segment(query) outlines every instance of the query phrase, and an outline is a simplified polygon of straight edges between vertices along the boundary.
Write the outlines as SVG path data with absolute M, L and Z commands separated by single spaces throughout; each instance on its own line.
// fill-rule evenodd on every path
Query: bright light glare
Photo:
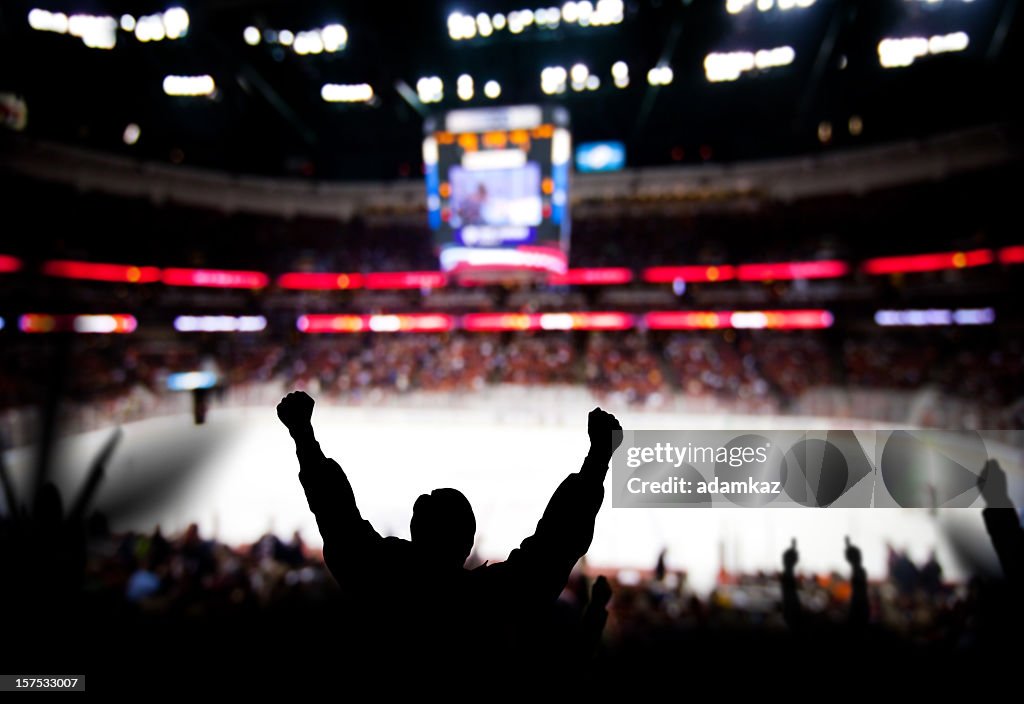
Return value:
M 457 94 L 460 99 L 464 101 L 467 101 L 472 99 L 474 95 L 474 83 L 472 77 L 467 74 L 461 74 L 457 80 Z
M 547 67 L 541 72 L 541 84 L 542 92 L 548 95 L 559 94 L 565 91 L 568 74 L 567 70 L 563 67 L 559 66 Z
M 137 143 L 141 134 L 141 130 L 138 124 L 130 123 L 125 128 L 123 134 L 123 140 L 125 144 L 130 146 Z
M 776 8 L 783 12 L 795 9 L 805 9 L 815 5 L 815 0 L 726 0 L 725 6 L 728 13 L 734 15 L 742 13 L 749 9 L 756 8 L 759 12 L 766 13 Z
M 28 14 L 29 25 L 35 30 L 71 35 L 80 39 L 86 47 L 97 49 L 113 49 L 116 44 L 116 36 L 119 25 L 118 20 L 111 16 L 99 16 L 84 14 L 74 14 L 69 17 L 63 13 L 54 13 L 39 9 L 32 9 Z
M 489 99 L 495 99 L 499 97 L 501 93 L 501 86 L 496 80 L 490 80 L 485 83 L 484 91 L 485 96 Z
M 163 89 L 166 94 L 172 96 L 207 96 L 212 94 L 216 87 L 214 79 L 209 75 L 185 76 L 169 75 L 163 79 Z
M 426 103 L 433 103 L 440 102 L 443 98 L 443 80 L 436 76 L 422 77 L 417 82 L 417 93 L 421 102 Z
M 964 32 L 955 32 L 944 35 L 935 35 L 929 38 L 921 37 L 887 38 L 881 40 L 877 48 L 880 64 L 883 68 L 896 68 L 910 66 L 917 59 L 928 55 L 964 51 L 969 45 L 969 36 Z
M 343 25 L 334 23 L 326 26 L 320 31 L 324 50 L 330 52 L 335 52 L 347 46 L 348 36 L 347 30 Z
M 298 55 L 317 54 L 324 52 L 324 43 L 321 34 L 318 30 L 312 30 L 298 32 L 295 36 L 293 44 L 293 49 Z
M 648 83 L 653 86 L 662 86 L 671 84 L 673 77 L 673 72 L 670 66 L 658 66 L 649 70 L 647 75 Z
M 329 102 L 345 102 L 349 103 L 360 102 L 368 102 L 373 99 L 374 93 L 372 88 L 369 84 L 363 83 L 358 84 L 323 84 L 321 91 L 321 96 L 324 101 Z
M 722 82 L 735 81 L 744 73 L 755 69 L 762 70 L 789 65 L 795 60 L 795 50 L 787 45 L 770 49 L 763 49 L 756 52 L 744 51 L 724 52 L 713 52 L 707 55 L 704 62 L 706 79 L 710 82 Z
M 106 16 L 76 15 L 70 17 L 68 23 L 68 34 L 79 37 L 87 47 L 98 49 L 111 49 L 115 47 L 118 24 L 114 17 Z
M 250 46 L 255 46 L 259 44 L 262 38 L 260 30 L 254 26 L 249 26 L 244 29 L 243 35 L 244 41 Z
M 163 41 L 166 37 L 166 32 L 163 20 L 160 15 L 151 15 L 141 17 L 137 20 L 135 28 L 135 35 L 137 40 L 143 43 L 151 41 Z
M 163 13 L 162 19 L 165 30 L 166 37 L 170 39 L 176 39 L 184 36 L 187 32 L 189 27 L 190 21 L 189 15 L 185 9 L 180 7 L 174 7 L 167 10 Z
M 48 11 L 39 9 L 32 9 L 28 15 L 28 21 L 31 28 L 38 31 L 46 31 L 64 34 L 68 33 L 68 17 L 63 13 L 52 13 Z

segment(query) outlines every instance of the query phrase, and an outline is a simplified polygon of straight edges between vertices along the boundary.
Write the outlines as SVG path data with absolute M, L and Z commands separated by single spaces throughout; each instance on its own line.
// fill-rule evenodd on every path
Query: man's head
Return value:
M 471 551 L 475 540 L 476 521 L 471 505 L 465 496 L 456 489 L 442 488 L 420 496 L 415 502 L 410 528 L 413 543 L 444 564 L 462 568 Z

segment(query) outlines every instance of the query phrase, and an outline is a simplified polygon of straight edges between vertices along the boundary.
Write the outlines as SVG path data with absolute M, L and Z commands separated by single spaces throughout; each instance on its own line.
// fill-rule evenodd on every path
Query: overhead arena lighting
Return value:
M 127 145 L 131 146 L 137 143 L 141 135 L 141 129 L 137 123 L 131 123 L 125 126 L 122 136 L 123 142 Z
M 457 80 L 457 94 L 460 100 L 467 101 L 472 99 L 474 95 L 474 82 L 472 77 L 468 74 L 461 74 Z
M 360 84 L 323 84 L 321 91 L 322 99 L 327 102 L 343 102 L 347 103 L 364 102 L 368 102 L 372 100 L 374 96 L 373 88 L 368 84 L 362 83 Z
M 813 6 L 816 0 L 726 0 L 726 9 L 728 13 L 734 15 L 743 13 L 748 10 L 755 9 L 759 12 L 765 13 L 776 9 L 780 11 L 787 11 L 795 9 L 804 9 Z
M 73 14 L 69 16 L 59 12 L 51 12 L 40 9 L 32 9 L 28 14 L 28 23 L 34 30 L 65 34 L 79 38 L 87 48 L 110 50 L 115 48 L 118 23 L 114 17 L 103 15 Z
M 620 89 L 628 87 L 629 83 L 629 72 L 628 65 L 623 61 L 618 61 L 611 67 L 611 72 L 615 86 Z
M 174 318 L 174 329 L 180 332 L 258 332 L 266 329 L 267 321 L 263 315 L 251 316 L 207 315 L 198 316 L 184 315 Z
M 190 24 L 190 19 L 186 10 L 180 7 L 172 7 L 164 12 L 151 15 L 142 16 L 132 22 L 125 21 L 128 16 L 122 17 L 122 26 L 131 25 L 137 40 L 144 43 L 152 41 L 175 40 L 187 35 Z
M 648 83 L 652 86 L 663 86 L 671 84 L 673 79 L 673 72 L 670 66 L 664 65 L 660 65 L 649 70 L 647 76 Z
M 339 23 L 332 23 L 322 27 L 306 30 L 294 31 L 287 29 L 276 30 L 267 28 L 261 29 L 254 26 L 247 26 L 242 33 L 243 39 L 249 46 L 257 46 L 261 41 L 267 44 L 289 47 L 298 55 L 317 55 L 323 53 L 333 53 L 344 50 L 347 46 L 349 36 L 347 28 Z
M 470 40 L 477 37 L 486 38 L 497 32 L 506 30 L 512 34 L 519 34 L 531 27 L 541 30 L 554 30 L 564 24 L 582 27 L 600 27 L 620 24 L 624 18 L 624 3 L 620 0 L 599 0 L 595 3 L 585 0 L 581 2 L 567 2 L 560 7 L 548 7 L 518 10 L 490 15 L 482 12 L 475 15 L 459 12 L 452 12 L 447 19 L 448 36 L 455 41 Z
M 216 87 L 214 80 L 210 75 L 200 75 L 190 76 L 168 75 L 163 79 L 163 91 L 170 96 L 207 96 L 212 95 Z
M 909 327 L 967 325 L 988 325 L 995 322 L 995 312 L 993 308 L 980 308 L 976 309 L 938 309 L 878 310 L 873 318 L 878 326 L 900 326 Z
M 487 98 L 492 100 L 498 98 L 501 94 L 501 86 L 496 80 L 490 80 L 485 83 L 484 89 L 484 93 Z
M 708 54 L 705 59 L 704 64 L 706 79 L 710 82 L 725 82 L 737 80 L 743 73 L 756 70 L 766 70 L 791 64 L 795 58 L 795 50 L 787 45 L 770 49 L 764 49 L 756 51 L 713 52 Z
M 436 76 L 430 76 L 428 77 L 422 77 L 418 80 L 416 85 L 418 97 L 422 103 L 436 103 L 443 100 L 444 94 L 443 90 L 444 86 L 442 79 Z
M 568 71 L 564 67 L 558 66 L 553 66 L 542 69 L 541 76 L 541 89 L 546 95 L 560 94 L 565 92 L 567 79 L 569 75 Z
M 590 74 L 587 66 L 582 63 L 577 63 L 570 69 L 569 74 L 571 81 L 571 85 L 574 91 L 580 91 L 586 89 L 586 83 Z
M 969 47 L 969 36 L 963 31 L 942 35 L 934 35 L 929 38 L 923 37 L 885 38 L 880 41 L 877 48 L 880 65 L 884 68 L 898 68 L 910 66 L 918 59 L 930 55 L 963 51 Z

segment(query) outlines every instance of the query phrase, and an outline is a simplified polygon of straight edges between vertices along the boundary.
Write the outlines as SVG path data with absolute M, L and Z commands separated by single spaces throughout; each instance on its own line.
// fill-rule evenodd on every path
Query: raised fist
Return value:
M 861 566 L 862 562 L 862 558 L 861 551 L 851 543 L 848 535 L 845 540 L 846 545 L 845 556 L 848 563 L 855 569 Z
M 623 438 L 621 425 L 615 417 L 599 408 L 595 408 L 588 415 L 588 432 L 592 449 L 605 453 L 610 457 L 621 443 Z
M 1014 507 L 1008 495 L 1008 489 L 1006 475 L 997 461 L 989 459 L 979 476 L 978 487 L 985 501 L 987 507 L 997 508 Z
M 285 396 L 277 406 L 277 416 L 293 435 L 311 428 L 311 417 L 315 401 L 307 394 L 301 391 L 295 391 Z

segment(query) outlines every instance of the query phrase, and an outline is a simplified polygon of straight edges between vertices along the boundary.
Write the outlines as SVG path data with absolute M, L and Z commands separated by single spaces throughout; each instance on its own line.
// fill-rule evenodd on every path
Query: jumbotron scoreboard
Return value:
M 442 270 L 457 277 L 500 277 L 504 275 L 565 273 L 570 239 L 569 187 L 572 147 L 567 110 L 557 107 L 515 106 L 483 109 L 455 110 L 427 120 L 423 147 L 429 223 L 433 231 Z

